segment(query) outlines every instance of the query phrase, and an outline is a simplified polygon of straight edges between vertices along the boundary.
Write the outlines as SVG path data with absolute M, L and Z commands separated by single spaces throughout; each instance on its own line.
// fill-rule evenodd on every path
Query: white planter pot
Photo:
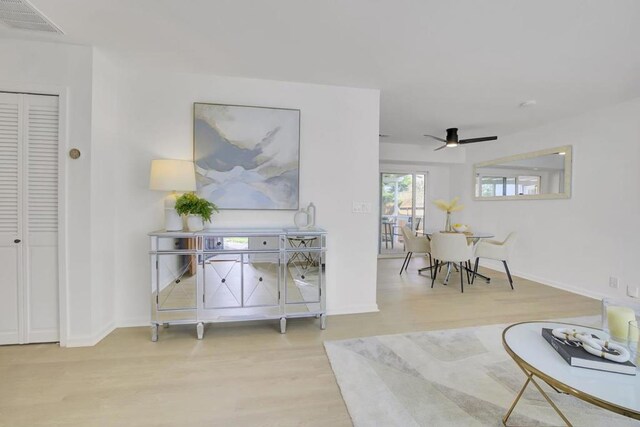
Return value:
M 187 226 L 188 230 L 193 232 L 198 231 L 200 231 L 204 229 L 204 222 L 201 216 L 197 215 L 188 215 L 187 218 Z

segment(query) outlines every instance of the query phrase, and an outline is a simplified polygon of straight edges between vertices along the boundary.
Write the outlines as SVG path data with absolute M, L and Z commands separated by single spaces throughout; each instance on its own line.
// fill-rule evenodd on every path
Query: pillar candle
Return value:
M 636 320 L 634 310 L 628 307 L 616 306 L 607 306 L 607 317 L 609 333 L 615 340 L 626 343 L 628 336 L 628 330 L 629 322 Z
M 640 330 L 638 326 L 638 321 L 634 320 L 629 321 L 628 330 L 628 341 L 631 343 L 636 343 L 636 346 L 637 345 L 640 338 Z

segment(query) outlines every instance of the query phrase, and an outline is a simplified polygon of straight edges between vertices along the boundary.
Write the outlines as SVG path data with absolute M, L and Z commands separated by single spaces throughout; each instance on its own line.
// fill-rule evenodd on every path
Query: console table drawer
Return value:
M 214 237 L 205 236 L 203 239 L 204 252 L 215 251 L 278 251 L 280 238 L 277 236 L 212 236 Z

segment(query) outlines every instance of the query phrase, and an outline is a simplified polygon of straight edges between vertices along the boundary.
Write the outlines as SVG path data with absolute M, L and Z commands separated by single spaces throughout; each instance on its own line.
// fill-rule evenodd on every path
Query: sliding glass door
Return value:
M 407 224 L 414 232 L 422 233 L 424 223 L 426 192 L 426 173 L 392 173 L 382 172 L 380 178 L 380 225 L 379 254 L 399 254 L 404 252 L 404 245 L 401 228 Z

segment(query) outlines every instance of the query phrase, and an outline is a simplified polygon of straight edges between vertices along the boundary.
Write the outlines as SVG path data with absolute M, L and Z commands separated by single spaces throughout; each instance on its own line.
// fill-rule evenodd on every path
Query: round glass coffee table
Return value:
M 602 338 L 608 338 L 602 330 L 582 326 L 556 322 L 524 322 L 509 326 L 504 330 L 502 338 L 504 348 L 526 375 L 527 379 L 502 421 L 505 427 L 512 412 L 529 383 L 533 384 L 568 426 L 573 426 L 540 386 L 536 380 L 542 380 L 558 392 L 569 394 L 594 405 L 628 417 L 640 420 L 640 374 L 635 376 L 600 371 L 570 366 L 551 346 L 541 335 L 542 328 L 570 327 L 592 333 Z

